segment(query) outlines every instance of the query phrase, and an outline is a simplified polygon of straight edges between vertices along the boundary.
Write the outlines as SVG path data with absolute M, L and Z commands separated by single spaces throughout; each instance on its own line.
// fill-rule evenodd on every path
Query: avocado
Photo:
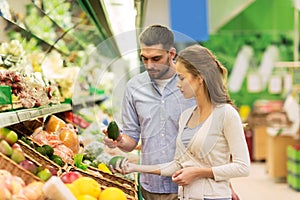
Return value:
M 121 160 L 120 165 L 122 163 L 125 158 L 126 157 L 120 156 L 115 156 L 111 158 L 108 164 L 108 167 L 112 166 L 115 170 L 117 166 L 116 165 L 118 160 Z
M 108 137 L 114 140 L 116 140 L 119 136 L 119 128 L 116 122 L 115 121 L 111 121 L 108 126 L 107 131 L 107 133 Z
M 63 167 L 64 163 L 61 157 L 57 155 L 53 154 L 50 159 L 57 164 L 62 167 Z
M 54 149 L 49 145 L 46 144 L 41 147 L 44 149 L 44 150 L 46 154 L 49 158 L 53 155 L 54 151 Z
M 40 146 L 39 145 L 36 149 L 36 151 L 45 156 L 47 156 L 47 154 L 44 148 Z

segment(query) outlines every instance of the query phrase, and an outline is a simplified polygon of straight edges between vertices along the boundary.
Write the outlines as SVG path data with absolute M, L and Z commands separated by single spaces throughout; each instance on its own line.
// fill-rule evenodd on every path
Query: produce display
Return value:
M 9 70 L 0 70 L 0 85 L 7 86 L 11 87 L 11 93 L 13 102 L 21 102 L 23 108 L 27 108 L 38 107 L 48 105 L 51 103 L 55 104 L 60 102 L 60 94 L 57 85 L 50 84 L 45 82 L 37 73 L 33 74 L 22 74 L 18 72 Z
M 51 108 L 53 104 L 66 103 L 73 95 L 75 82 L 79 80 L 79 87 L 90 95 L 95 94 L 90 90 L 91 82 L 77 77 L 82 66 L 94 47 L 90 40 L 96 40 L 100 42 L 101 38 L 96 28 L 93 30 L 90 22 L 77 3 L 54 1 L 40 1 L 41 4 L 32 2 L 25 6 L 27 17 L 12 12 L 13 16 L 6 29 L 8 41 L 0 43 L 0 85 L 11 93 L 0 92 L 6 99 L 10 99 L 13 106 L 8 109 L 0 102 L 0 112 L 14 112 L 14 108 L 22 111 L 16 112 L 20 125 L 15 121 L 8 126 L 0 128 L 0 199 L 45 200 L 99 200 L 122 199 L 137 200 L 137 189 L 134 176 L 128 177 L 112 173 L 109 168 L 109 163 L 114 156 L 119 153 L 108 150 L 104 145 L 102 140 L 104 136 L 101 129 L 109 129 L 109 136 L 117 140 L 119 133 L 119 127 L 115 121 L 108 124 L 109 120 L 104 113 L 99 114 L 92 111 L 90 116 L 70 111 L 65 112 L 55 115 L 50 112 L 44 115 L 45 109 L 35 109 L 41 107 Z M 87 142 L 91 137 L 84 133 L 91 133 L 98 139 Z M 89 27 L 87 31 L 74 31 L 76 27 L 81 28 Z M 100 114 L 101 125 L 91 126 L 96 124 Z M 26 109 L 33 111 L 26 114 Z M 80 26 L 81 22 L 85 26 Z M 87 33 L 88 37 L 82 33 Z M 97 92 L 97 88 L 92 88 Z
M 76 153 L 67 147 L 64 148 L 73 152 L 72 157 L 68 157 L 68 160 L 63 160 L 64 156 L 61 157 L 57 155 L 56 147 L 60 145 L 65 146 L 63 139 L 69 138 L 70 141 L 74 141 L 74 137 L 67 137 L 71 132 L 77 134 L 70 124 L 65 123 L 64 120 L 52 115 L 45 121 L 44 128 L 38 128 L 31 136 L 20 135 L 16 132 L 7 128 L 0 128 L 0 152 L 6 156 L 25 170 L 35 176 L 43 184 L 40 188 L 39 200 L 46 199 L 73 199 L 77 200 L 84 199 L 104 200 L 117 199 L 136 199 L 136 187 L 134 182 L 113 174 L 109 169 L 110 165 L 115 166 L 118 160 L 124 156 L 107 156 L 106 163 L 102 162 L 95 168 L 83 162 L 84 153 Z M 4 191 L 5 195 L 22 195 L 18 192 L 8 193 Z M 60 139 L 61 130 L 70 130 L 70 132 L 64 132 Z M 64 188 L 57 181 L 56 176 L 63 184 Z M 100 157 L 103 153 L 103 149 L 98 152 Z M 87 167 L 82 169 L 78 162 Z M 56 194 L 48 191 L 52 191 L 57 190 Z M 69 196 L 64 191 L 70 191 Z M 46 129 L 55 131 L 47 132 Z M 56 124 L 52 121 L 55 121 L 61 125 Z M 19 178 L 22 180 L 22 173 Z
M 43 189 L 44 183 L 40 181 L 35 181 L 26 185 L 26 184 L 23 179 L 17 176 L 11 174 L 9 171 L 1 169 L 0 172 L 0 199 L 6 200 L 11 199 L 35 200 L 40 200 L 44 198 Z
M 22 63 L 23 59 L 23 54 L 24 56 L 25 52 L 21 43 L 17 40 L 12 40 L 9 42 L 5 42 L 0 45 L 0 66 L 4 66 L 2 67 L 7 68 L 13 67 L 17 65 Z
M 37 149 L 41 154 L 46 155 L 46 150 L 42 147 L 46 147 L 50 146 L 53 150 L 53 154 L 58 156 L 65 162 L 70 164 L 74 164 L 74 155 L 79 152 L 79 141 L 76 130 L 71 124 L 66 123 L 60 119 L 54 116 L 50 116 L 50 119 L 46 123 L 45 128 L 41 127 L 37 128 L 32 135 L 32 140 L 42 146 Z M 57 160 L 57 158 L 50 156 L 52 159 Z

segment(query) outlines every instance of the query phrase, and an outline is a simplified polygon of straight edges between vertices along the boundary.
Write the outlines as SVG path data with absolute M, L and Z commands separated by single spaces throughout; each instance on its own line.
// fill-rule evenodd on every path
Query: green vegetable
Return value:
M 88 165 L 83 163 L 82 162 L 83 158 L 83 154 L 75 154 L 74 157 L 74 163 L 76 167 L 82 169 L 82 170 L 86 170 L 88 167 Z
M 90 143 L 85 146 L 84 151 L 83 160 L 88 160 L 92 161 L 96 159 L 97 156 L 103 153 L 104 149 L 105 148 L 103 143 L 98 141 L 94 141 Z
M 63 167 L 64 163 L 61 157 L 57 155 L 54 154 L 51 156 L 51 160 L 60 166 Z
M 21 142 L 22 141 L 29 145 L 30 147 L 35 148 L 34 142 L 24 136 L 21 136 L 20 140 L 21 138 Z
M 119 136 L 119 128 L 116 122 L 115 121 L 111 121 L 108 126 L 107 131 L 107 133 L 108 137 L 114 140 L 116 140 Z
M 54 151 L 54 149 L 49 145 L 46 144 L 41 147 L 44 149 L 44 150 L 46 154 L 49 158 L 53 155 Z
M 47 156 L 47 154 L 44 148 L 40 146 L 39 145 L 36 149 L 36 151 L 42 154 L 42 155 Z
M 115 170 L 117 162 L 119 160 L 121 160 L 120 165 L 122 162 L 125 158 L 126 157 L 120 156 L 113 156 L 115 157 L 111 158 L 108 164 L 108 168 L 110 166 L 112 166 Z

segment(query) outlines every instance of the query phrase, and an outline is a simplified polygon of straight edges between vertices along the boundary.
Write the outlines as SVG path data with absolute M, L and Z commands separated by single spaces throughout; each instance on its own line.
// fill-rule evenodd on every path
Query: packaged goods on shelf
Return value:
M 287 182 L 290 187 L 298 191 L 300 191 L 300 148 L 299 144 L 297 145 L 289 145 L 287 148 L 287 158 L 288 156 L 287 165 Z

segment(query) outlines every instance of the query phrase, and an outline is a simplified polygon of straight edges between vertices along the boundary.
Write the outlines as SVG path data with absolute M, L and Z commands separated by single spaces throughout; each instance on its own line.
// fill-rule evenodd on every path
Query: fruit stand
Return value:
M 34 182 L 41 182 L 44 186 L 53 177 L 57 177 L 65 184 L 70 183 L 81 177 L 87 177 L 95 181 L 99 185 L 99 189 L 104 191 L 107 188 L 117 188 L 123 192 L 127 199 L 137 199 L 137 189 L 135 181 L 127 179 L 119 175 L 112 174 L 91 166 L 89 166 L 79 161 L 79 166 L 76 160 L 76 155 L 84 155 L 82 154 L 73 154 L 72 159 L 61 154 L 55 155 L 57 154 L 56 147 L 51 139 L 49 144 L 38 143 L 38 141 L 34 135 L 26 135 L 12 124 L 8 127 L 14 127 L 14 131 L 8 128 L 0 128 L 1 138 L 0 158 L 1 160 L 0 164 L 1 174 L 2 174 L 4 170 L 10 173 L 14 176 L 21 178 L 24 182 L 22 185 L 28 185 Z M 19 195 L 21 189 L 18 191 L 10 191 L 10 195 Z M 44 132 L 40 134 L 49 134 L 46 136 L 49 136 L 55 132 L 49 133 Z M 42 193 L 47 200 L 48 192 Z M 63 145 L 62 140 L 59 145 Z M 51 126 L 57 127 L 57 124 Z M 48 199 L 52 199 L 50 195 Z
M 109 36 L 104 33 L 110 31 L 106 30 L 99 31 L 77 2 L 62 1 L 33 1 L 21 0 L 16 6 L 14 1 L 6 1 L 0 2 L 0 30 L 0 144 L 0 186 L 0 199 L 20 198 L 25 200 L 92 199 L 125 199 L 134 200 L 138 199 L 136 182 L 134 178 L 129 178 L 119 174 L 112 174 L 106 164 L 115 155 L 105 152 L 102 141 L 103 136 L 102 129 L 107 128 L 108 123 L 103 123 L 110 120 L 109 114 L 104 112 L 101 105 L 109 96 L 109 89 L 105 84 L 97 85 L 81 68 L 89 67 L 99 70 L 102 60 L 97 60 L 97 65 L 92 67 L 88 61 L 108 56 L 105 51 L 89 59 L 91 49 Z M 97 153 L 88 152 L 91 141 L 102 144 Z M 90 140 L 87 136 L 98 137 Z M 51 10 L 54 6 L 58 10 Z

